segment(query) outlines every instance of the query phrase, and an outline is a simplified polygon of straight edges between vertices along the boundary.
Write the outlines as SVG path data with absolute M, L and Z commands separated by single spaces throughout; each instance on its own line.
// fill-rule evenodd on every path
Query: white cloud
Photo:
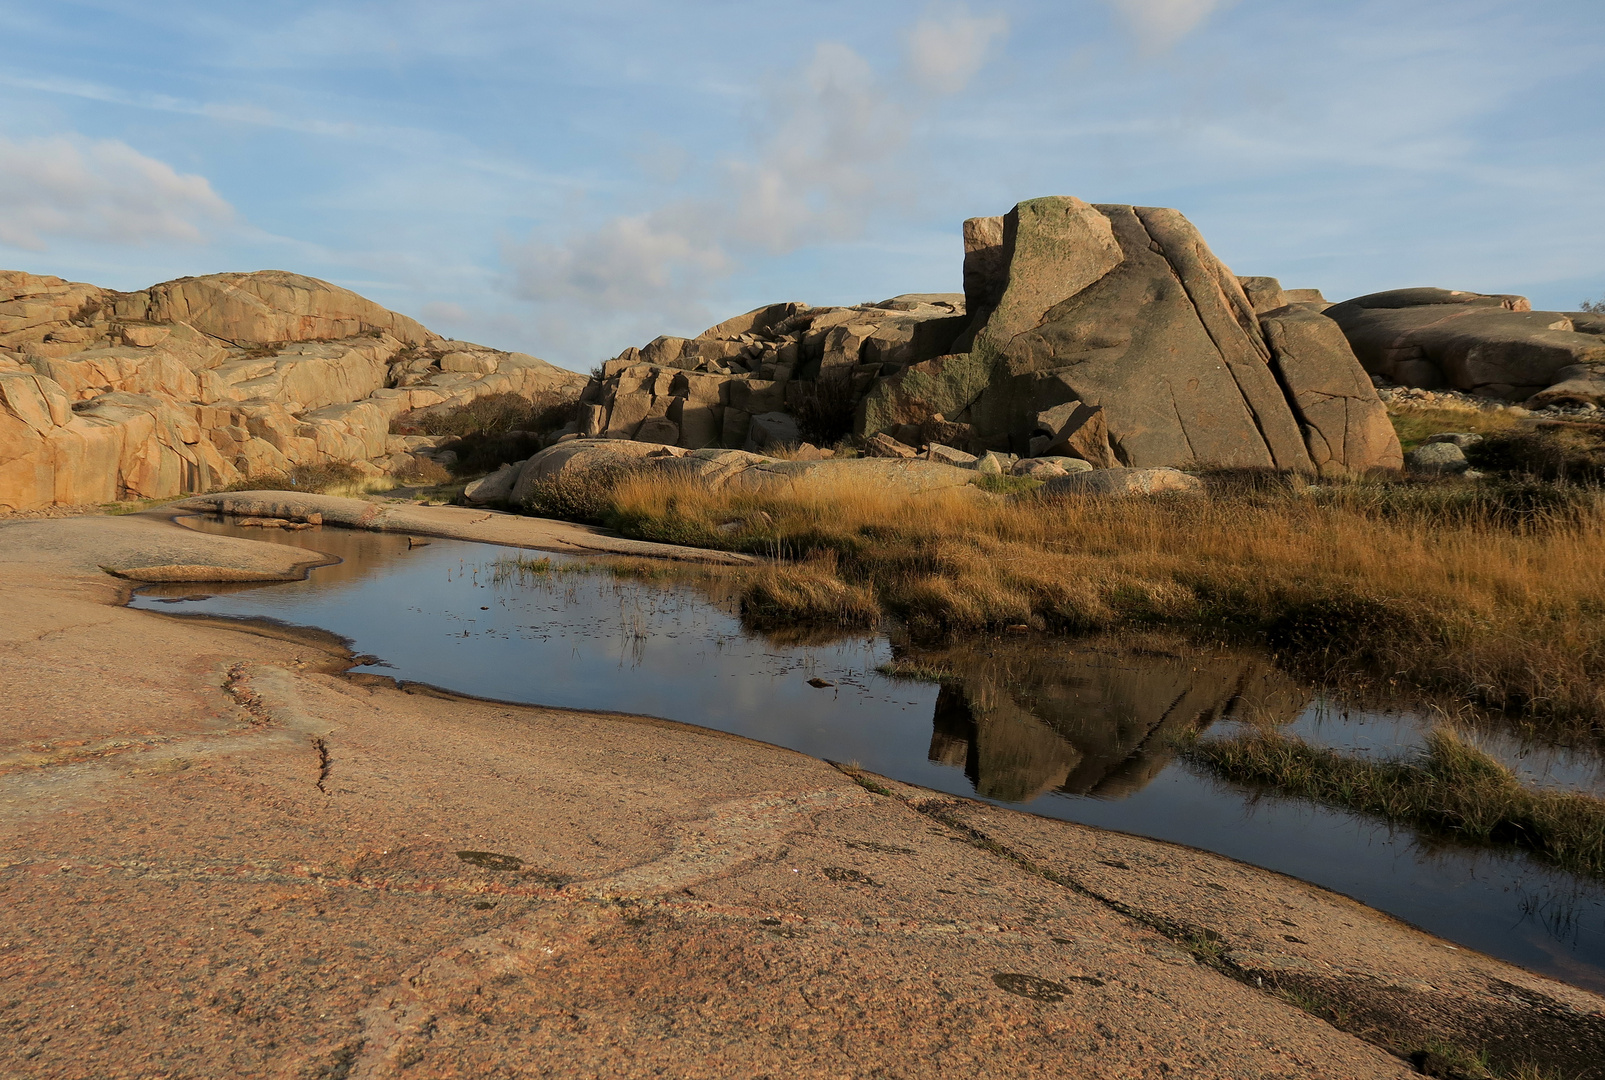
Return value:
M 764 133 L 753 159 L 729 164 L 727 179 L 735 192 L 732 204 L 719 207 L 720 231 L 727 240 L 780 254 L 809 242 L 853 235 L 889 184 L 886 167 L 896 159 L 904 144 L 911 117 L 860 55 L 843 44 L 819 43 L 809 63 L 776 86 L 768 99 L 758 128 Z
M 908 35 L 906 52 L 909 69 L 915 81 L 928 90 L 939 93 L 956 93 L 963 90 L 984 65 L 996 44 L 1008 33 L 1008 20 L 1002 15 L 974 17 L 959 9 L 940 18 L 928 17 L 917 22 Z
M 681 302 L 699 292 L 699 277 L 724 273 L 727 258 L 714 242 L 697 238 L 689 220 L 676 221 L 673 210 L 653 215 L 614 218 L 596 230 L 580 235 L 561 245 L 529 244 L 511 253 L 519 292 L 529 299 L 588 307 L 607 312 L 627 311 L 646 305 Z
M 155 242 L 202 243 L 213 229 L 232 220 L 234 212 L 202 176 L 183 174 L 117 140 L 92 141 L 78 136 L 64 135 L 14 141 L 0 136 L 0 243 L 35 251 L 45 250 L 52 239 L 73 239 L 105 244 L 134 245 Z
M 856 238 L 872 215 L 916 197 L 915 171 L 907 159 L 908 134 L 935 95 L 957 92 L 976 74 L 1007 27 L 1002 17 L 973 18 L 960 10 L 944 18 L 921 21 L 909 34 L 903 82 L 883 79 L 857 51 L 837 42 L 819 42 L 806 63 L 774 80 L 758 102 L 749 154 L 723 162 L 707 180 L 715 195 L 681 201 L 649 213 L 613 218 L 596 229 L 579 231 L 557 244 L 535 240 L 507 248 L 516 295 L 538 306 L 543 335 L 569 346 L 593 348 L 648 327 L 653 334 L 704 315 L 703 302 L 713 284 L 738 270 L 743 254 L 786 254 L 808 245 Z
M 1159 52 L 1168 49 L 1194 30 L 1215 10 L 1228 6 L 1234 0 L 1106 0 L 1128 23 L 1146 51 Z

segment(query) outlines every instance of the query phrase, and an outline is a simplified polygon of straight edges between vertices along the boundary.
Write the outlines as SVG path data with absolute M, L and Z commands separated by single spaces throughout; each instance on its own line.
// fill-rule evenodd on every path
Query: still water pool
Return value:
M 171 613 L 266 619 L 333 631 L 374 662 L 356 668 L 488 698 L 559 707 L 644 714 L 740 734 L 920 785 L 1052 817 L 1204 848 L 1333 889 L 1448 939 L 1580 986 L 1605 992 L 1605 885 L 1549 868 L 1525 856 L 1433 842 L 1356 815 L 1263 795 L 1214 779 L 1173 757 L 1170 735 L 1203 728 L 1224 732 L 1247 720 L 1272 720 L 1308 740 L 1363 753 L 1396 754 L 1418 746 L 1432 725 L 1419 716 L 1335 711 L 1249 650 L 1194 655 L 1041 639 L 982 639 L 916 658 L 954 674 L 940 685 L 890 677 L 878 670 L 898 658 L 884 636 L 817 639 L 764 636 L 743 628 L 735 598 L 714 584 L 670 584 L 621 578 L 570 559 L 444 539 L 413 548 L 403 536 L 330 529 L 284 533 L 187 518 L 190 528 L 302 546 L 337 558 L 302 581 L 258 586 L 151 586 L 137 591 L 132 606 Z M 1605 794 L 1605 764 L 1597 753 L 1530 744 L 1493 732 L 1480 742 L 1533 783 Z

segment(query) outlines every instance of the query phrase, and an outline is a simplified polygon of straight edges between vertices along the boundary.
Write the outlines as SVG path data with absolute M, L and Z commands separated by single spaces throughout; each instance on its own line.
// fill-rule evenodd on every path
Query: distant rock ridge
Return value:
M 913 294 L 851 307 L 813 308 L 801 303 L 771 304 L 708 329 L 694 339 L 660 338 L 609 361 L 586 389 L 582 436 L 630 439 L 694 449 L 713 446 L 758 451 L 773 443 L 824 442 L 850 433 L 865 441 L 884 435 L 903 444 L 1083 459 L 1097 467 L 1257 467 L 1316 473 L 1360 472 L 1401 467 L 1400 447 L 1370 379 L 1316 290 L 1284 291 L 1273 278 L 1237 278 L 1213 255 L 1197 230 L 1176 210 L 1088 204 L 1070 196 L 1021 202 L 1007 215 L 964 222 L 964 295 Z
M 1605 313 L 1533 311 L 1527 297 L 1505 294 L 1488 294 L 1433 288 L 1408 288 L 1362 296 L 1333 306 L 1325 313 L 1341 327 L 1367 371 L 1399 385 L 1429 390 L 1450 388 L 1497 400 L 1524 401 L 1534 407 L 1574 404 L 1605 406 Z
M 330 461 L 355 463 L 376 474 L 404 466 L 409 452 L 435 440 L 389 435 L 391 421 L 405 411 L 460 404 L 491 393 L 577 392 L 586 378 L 529 356 L 443 339 L 415 321 L 325 281 L 279 270 L 176 279 L 131 294 L 14 271 L 0 271 L 0 508 L 29 509 L 52 504 L 90 504 L 130 498 L 160 498 L 221 488 L 247 477 Z

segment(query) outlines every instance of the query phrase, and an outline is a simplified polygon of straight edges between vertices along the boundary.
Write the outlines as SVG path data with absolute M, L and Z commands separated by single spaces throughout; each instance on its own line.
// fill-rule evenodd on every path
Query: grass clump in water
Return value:
M 1276 732 L 1261 731 L 1230 738 L 1193 741 L 1183 750 L 1187 757 L 1226 778 L 1338 808 L 1376 815 L 1388 820 L 1476 843 L 1519 846 L 1573 872 L 1605 878 L 1605 801 L 1584 794 L 1531 788 L 1522 784 L 1510 770 L 1445 727 L 1430 734 L 1425 751 L 1411 759 L 1374 761 L 1321 748 Z
M 843 582 L 834 552 L 826 552 L 800 564 L 766 567 L 755 572 L 747 580 L 741 596 L 741 610 L 744 618 L 760 629 L 768 625 L 796 622 L 852 628 L 871 628 L 880 620 L 881 608 L 872 589 Z

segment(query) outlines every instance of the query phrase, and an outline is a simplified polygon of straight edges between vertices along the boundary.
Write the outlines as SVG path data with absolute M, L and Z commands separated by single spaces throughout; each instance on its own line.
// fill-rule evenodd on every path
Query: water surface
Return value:
M 1395 754 L 1420 746 L 1433 721 L 1419 716 L 1335 710 L 1251 651 L 1144 651 L 1059 640 L 987 638 L 916 657 L 951 673 L 941 685 L 887 677 L 878 670 L 896 658 L 883 636 L 779 640 L 745 630 L 734 596 L 712 585 L 624 580 L 571 559 L 441 539 L 413 548 L 404 536 L 330 529 L 283 533 L 190 518 L 191 527 L 301 546 L 339 557 L 300 582 L 242 586 L 151 586 L 136 593 L 133 606 L 171 612 L 273 619 L 339 633 L 376 661 L 358 668 L 490 698 L 561 707 L 641 713 L 736 733 L 921 785 L 1058 818 L 1195 846 L 1329 887 L 1453 941 L 1579 985 L 1605 992 L 1605 886 L 1549 868 L 1527 856 L 1424 841 L 1364 817 L 1255 793 L 1205 775 L 1173 758 L 1171 734 L 1268 720 L 1308 740 L 1362 753 Z M 1478 740 L 1532 783 L 1605 794 L 1605 770 L 1597 753 L 1533 744 L 1494 732 Z

